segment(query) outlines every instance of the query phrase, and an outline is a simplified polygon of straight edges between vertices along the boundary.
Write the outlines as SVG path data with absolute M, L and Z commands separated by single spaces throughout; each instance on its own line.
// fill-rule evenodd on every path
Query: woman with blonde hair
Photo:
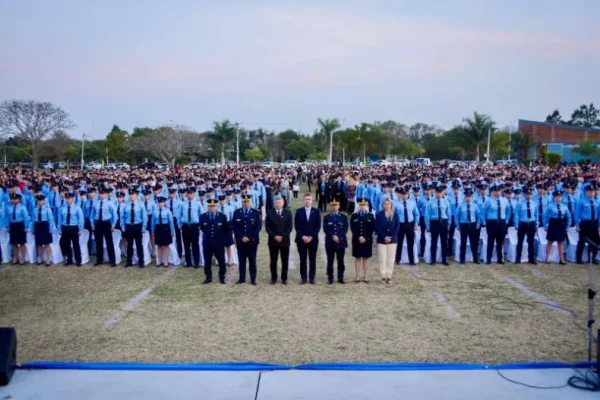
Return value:
M 382 282 L 387 284 L 391 283 L 396 251 L 398 231 L 400 226 L 399 216 L 394 210 L 393 202 L 388 197 L 383 202 L 383 210 L 378 212 L 376 216 L 376 228 L 378 253 L 380 266 L 381 278 Z
M 356 212 L 356 203 L 357 185 L 355 181 L 351 176 L 348 181 L 347 192 L 347 207 L 346 211 L 350 214 Z

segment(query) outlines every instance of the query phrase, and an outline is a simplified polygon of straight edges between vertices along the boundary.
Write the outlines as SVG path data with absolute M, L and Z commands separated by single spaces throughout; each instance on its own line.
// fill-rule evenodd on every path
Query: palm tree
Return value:
M 228 144 L 235 138 L 237 127 L 228 120 L 224 120 L 220 122 L 215 121 L 213 125 L 213 132 L 209 134 L 209 138 L 215 143 L 221 154 L 221 164 L 224 165 L 225 163 L 225 149 Z
M 320 128 L 321 133 L 329 137 L 329 145 L 330 143 L 329 152 L 329 156 L 328 161 L 330 165 L 332 162 L 333 137 L 333 133 L 341 127 L 340 120 L 336 118 L 330 119 L 324 119 L 318 118 L 318 124 Z
M 522 160 L 529 158 L 529 152 L 532 147 L 538 147 L 539 143 L 536 137 L 530 134 L 525 134 L 521 132 L 514 132 L 512 136 L 511 144 L 514 149 L 520 156 Z
M 487 141 L 488 131 L 494 128 L 495 123 L 487 115 L 474 112 L 473 117 L 463 119 L 466 125 L 466 129 L 464 131 L 464 136 L 466 145 L 475 150 L 476 161 L 480 161 L 480 147 Z
M 593 140 L 587 140 L 579 143 L 577 147 L 574 148 L 574 152 L 577 154 L 581 155 L 583 157 L 592 157 L 597 156 L 600 152 L 600 151 Z

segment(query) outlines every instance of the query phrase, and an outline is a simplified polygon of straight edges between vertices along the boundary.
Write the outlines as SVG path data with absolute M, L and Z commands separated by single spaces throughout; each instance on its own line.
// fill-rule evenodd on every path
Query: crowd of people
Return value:
M 325 237 L 327 281 L 345 283 L 345 251 L 350 245 L 355 264 L 354 282 L 369 282 L 369 262 L 376 246 L 382 283 L 391 284 L 394 267 L 405 257 L 414 266 L 421 256 L 448 266 L 450 255 L 459 263 L 465 263 L 469 247 L 474 263 L 480 263 L 479 246 L 482 229 L 487 232 L 487 248 L 482 251 L 483 262 L 504 264 L 504 242 L 509 226 L 516 229 L 518 237 L 516 263 L 522 260 L 523 243 L 527 242 L 527 261 L 535 265 L 534 240 L 538 228 L 544 228 L 548 242 L 545 262 L 549 262 L 553 243 L 557 243 L 561 264 L 565 264 L 564 247 L 569 227 L 580 233 L 575 260 L 581 264 L 586 240 L 600 243 L 598 185 L 600 174 L 595 164 L 581 165 L 490 166 L 485 164 L 449 167 L 441 165 L 403 167 L 399 166 L 347 167 L 320 165 L 268 168 L 262 166 L 209 168 L 171 171 L 138 170 L 62 171 L 25 171 L 16 166 L 0 170 L 0 227 L 9 230 L 11 264 L 25 264 L 28 232 L 32 233 L 35 241 L 37 264 L 52 265 L 50 247 L 55 233 L 60 234 L 60 246 L 66 266 L 82 264 L 79 237 L 85 229 L 95 238 L 95 266 L 106 264 L 116 267 L 114 230 L 121 230 L 126 256 L 125 268 L 132 266 L 135 247 L 140 268 L 146 267 L 141 236 L 148 231 L 157 268 L 168 266 L 171 252 L 176 251 L 186 267 L 205 268 L 205 283 L 212 283 L 212 260 L 217 260 L 219 283 L 225 283 L 226 266 L 238 259 L 239 284 L 245 283 L 248 270 L 251 285 L 257 282 L 257 251 L 263 226 L 267 234 L 272 284 L 287 284 L 292 232 L 299 256 L 301 284 L 315 283 L 320 231 Z M 290 205 L 300 194 L 304 205 L 294 210 Z M 455 230 L 460 233 L 459 251 L 454 255 Z M 338 270 L 334 277 L 334 260 Z M 103 255 L 106 246 L 108 261 Z

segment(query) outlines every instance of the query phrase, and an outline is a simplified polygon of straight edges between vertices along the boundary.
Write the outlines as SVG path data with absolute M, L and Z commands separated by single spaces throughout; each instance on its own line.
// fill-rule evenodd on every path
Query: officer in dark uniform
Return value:
M 354 283 L 360 283 L 361 267 L 364 269 L 363 282 L 369 283 L 368 274 L 368 259 L 372 257 L 373 237 L 375 230 L 375 216 L 368 211 L 369 201 L 365 198 L 358 198 L 359 211 L 351 215 L 350 225 L 352 236 L 352 255 L 355 259 L 355 267 L 356 273 Z
M 204 268 L 206 277 L 202 284 L 208 284 L 212 282 L 212 255 L 216 257 L 219 267 L 219 280 L 221 284 L 225 284 L 226 267 L 225 262 L 225 248 L 226 238 L 231 235 L 228 225 L 227 217 L 216 210 L 218 201 L 215 199 L 209 199 L 207 202 L 209 211 L 201 215 L 200 220 L 200 228 L 203 233 L 203 242 Z
M 256 263 L 257 249 L 259 242 L 259 234 L 262 228 L 262 222 L 259 211 L 251 207 L 252 197 L 247 194 L 242 196 L 242 208 L 236 210 L 233 214 L 231 224 L 235 237 L 239 261 L 239 279 L 235 284 L 241 284 L 245 283 L 246 277 L 246 262 L 249 261 L 250 279 L 252 285 L 256 285 L 257 267 Z
M 344 284 L 344 273 L 345 269 L 344 260 L 344 256 L 347 245 L 348 220 L 346 216 L 339 212 L 340 204 L 335 198 L 330 204 L 332 211 L 324 217 L 323 228 L 325 235 L 325 244 L 327 259 L 327 268 L 328 284 L 333 284 L 333 267 L 334 257 L 337 257 L 337 279 L 339 284 Z

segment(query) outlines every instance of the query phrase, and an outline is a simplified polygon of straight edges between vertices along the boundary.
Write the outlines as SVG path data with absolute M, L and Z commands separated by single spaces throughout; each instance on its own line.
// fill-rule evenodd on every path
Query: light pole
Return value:
M 333 129 L 330 133 L 330 139 L 329 158 L 329 164 L 330 166 L 333 165 Z M 343 125 L 345 121 L 345 117 L 342 121 L 342 122 L 340 125 L 340 130 Z
M 239 165 L 239 124 L 236 123 L 236 165 L 240 166 Z
M 82 135 L 82 140 L 81 157 L 81 164 L 80 169 L 83 170 L 84 168 L 84 148 L 85 138 L 86 136 L 84 132 Z

